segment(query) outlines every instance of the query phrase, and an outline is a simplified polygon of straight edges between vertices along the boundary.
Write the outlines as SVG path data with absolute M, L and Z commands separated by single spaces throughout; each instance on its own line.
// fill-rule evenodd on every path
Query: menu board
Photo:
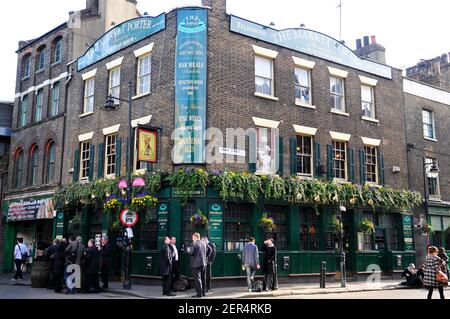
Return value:
M 216 245 L 218 251 L 223 251 L 223 208 L 222 204 L 214 203 L 209 204 L 209 213 L 210 233 L 209 240 Z

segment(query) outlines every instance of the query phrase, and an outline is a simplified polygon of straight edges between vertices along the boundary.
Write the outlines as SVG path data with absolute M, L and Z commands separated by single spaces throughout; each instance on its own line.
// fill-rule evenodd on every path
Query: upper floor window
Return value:
M 309 70 L 304 69 L 300 68 L 296 68 L 295 71 L 295 79 L 296 97 L 296 101 L 297 103 L 310 105 L 312 104 L 311 91 L 311 71 Z
M 19 126 L 25 126 L 27 122 L 28 104 L 28 95 L 27 95 L 23 97 L 21 104 L 20 111 L 20 115 Z
M 297 174 L 303 176 L 312 177 L 313 163 L 313 138 L 310 136 L 297 135 Z
M 152 163 L 143 161 L 138 161 L 138 144 L 139 140 L 138 135 L 138 128 L 135 128 L 134 131 L 135 142 L 134 147 L 134 172 L 138 174 L 142 174 L 146 171 L 152 167 Z
M 15 156 L 15 160 L 14 183 L 15 188 L 21 188 L 23 185 L 23 171 L 24 157 L 24 153 L 22 149 L 20 149 L 16 152 Z
M 105 148 L 106 146 L 105 157 L 105 168 L 106 176 L 113 176 L 116 174 L 116 170 L 117 144 L 117 134 L 114 134 L 106 136 L 106 143 Z
M 45 68 L 46 52 L 46 47 L 44 46 L 38 49 L 37 58 L 37 64 L 36 68 L 38 72 L 39 71 Z
M 43 98 L 43 89 L 39 89 L 36 96 L 36 100 L 35 117 L 35 122 L 38 122 L 42 120 L 42 116 Z
M 337 141 L 333 141 L 333 158 L 332 156 L 333 162 L 333 178 L 339 180 L 343 181 L 347 181 L 347 142 Z
M 55 116 L 59 113 L 60 93 L 60 82 L 56 82 L 55 84 L 54 82 L 51 92 L 51 109 L 50 116 Z
M 256 153 L 257 157 L 256 168 L 256 174 L 267 175 L 276 173 L 276 157 L 278 153 L 276 150 L 277 146 L 276 141 L 276 130 L 268 128 L 256 127 Z
M 94 93 L 95 83 L 95 79 L 93 76 L 92 78 L 86 79 L 84 85 L 84 96 L 83 113 L 89 113 L 93 112 L 94 106 L 94 97 L 95 91 Z
M 57 38 L 54 43 L 53 52 L 53 63 L 56 63 L 61 62 L 62 58 L 62 45 L 63 41 L 62 38 Z
M 361 88 L 362 104 L 362 108 L 363 116 L 368 118 L 375 119 L 376 115 L 375 114 L 374 91 L 374 88 L 371 86 L 362 85 Z
M 47 145 L 45 157 L 46 164 L 45 171 L 45 183 L 49 183 L 53 182 L 54 178 L 55 170 L 55 163 L 56 147 L 54 142 L 50 141 Z
M 109 94 L 110 96 L 120 98 L 120 85 L 121 71 L 121 67 L 110 70 L 109 75 Z M 114 104 L 118 105 L 120 101 L 118 99 L 114 99 Z
M 38 180 L 38 168 L 39 150 L 37 146 L 33 146 L 30 153 L 29 170 L 29 182 L 31 186 L 33 186 L 37 184 Z
M 263 57 L 259 56 L 255 56 L 255 87 L 256 93 L 258 93 L 273 96 L 274 94 L 274 89 L 273 66 L 273 59 Z
M 369 183 L 374 184 L 378 184 L 378 163 L 377 159 L 378 155 L 378 151 L 377 147 L 371 146 L 365 146 L 364 151 L 365 149 L 365 162 L 366 182 Z
M 436 196 L 436 197 L 440 196 L 439 181 L 439 173 L 435 172 L 432 172 L 431 169 L 433 165 L 437 165 L 437 163 L 436 159 L 431 158 L 427 158 L 425 159 L 426 171 L 427 179 L 428 191 L 430 196 Z
M 433 112 L 426 110 L 422 110 L 423 126 L 424 137 L 427 138 L 432 139 L 436 139 L 435 128 L 434 116 Z
M 29 54 L 25 56 L 22 61 L 23 67 L 23 78 L 27 78 L 30 76 L 31 68 L 31 54 Z
M 146 94 L 151 92 L 151 55 L 149 54 L 145 55 L 138 58 L 138 62 L 137 85 L 137 95 L 139 95 Z
M 80 180 L 88 180 L 89 178 L 90 155 L 90 141 L 84 141 L 86 142 L 81 142 L 80 147 Z
M 341 112 L 345 112 L 345 82 L 343 78 L 333 77 L 331 77 L 330 80 L 331 105 L 332 109 L 334 109 Z

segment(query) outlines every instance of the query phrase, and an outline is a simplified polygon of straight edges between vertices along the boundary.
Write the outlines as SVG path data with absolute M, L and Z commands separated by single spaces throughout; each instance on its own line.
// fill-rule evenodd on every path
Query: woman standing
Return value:
M 434 246 L 430 246 L 428 249 L 428 255 L 425 261 L 425 268 L 424 285 L 428 290 L 428 299 L 432 298 L 433 291 L 436 287 L 438 289 L 441 299 L 445 299 L 444 294 L 443 288 L 444 284 L 438 281 L 436 276 L 440 270 L 446 273 L 445 268 L 445 262 L 441 258 L 437 256 L 438 254 L 438 249 Z
M 261 250 L 264 254 L 263 266 L 264 282 L 263 290 L 274 290 L 275 263 L 276 249 L 273 242 L 273 239 L 269 239 L 264 242 L 264 245 Z

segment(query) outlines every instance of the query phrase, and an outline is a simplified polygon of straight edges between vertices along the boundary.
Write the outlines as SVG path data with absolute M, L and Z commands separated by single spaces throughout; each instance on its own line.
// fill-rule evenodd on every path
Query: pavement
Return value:
M 321 289 L 318 284 L 311 284 L 307 283 L 292 285 L 288 284 L 280 286 L 278 290 L 258 293 L 249 293 L 246 287 L 232 287 L 214 288 L 208 293 L 207 298 L 212 299 L 241 299 L 264 298 L 275 298 L 279 297 L 284 298 L 291 296 L 302 296 L 306 297 L 316 295 L 352 293 L 381 291 L 403 289 L 409 289 L 404 286 L 400 286 L 398 280 L 382 280 L 377 283 L 362 281 L 364 282 L 348 282 L 346 288 L 342 288 L 340 282 L 334 283 L 327 283 L 326 288 Z M 189 299 L 195 294 L 195 290 L 189 290 L 182 292 L 177 292 L 175 297 L 170 297 L 162 296 L 162 290 L 160 286 L 151 286 L 134 283 L 131 290 L 123 290 L 121 282 L 110 282 L 110 287 L 106 294 L 96 295 L 89 294 L 89 298 L 95 298 L 99 296 L 98 298 L 120 296 L 133 298 L 154 299 Z M 31 287 L 31 280 L 29 275 L 25 275 L 23 281 L 12 281 L 12 274 L 0 274 L 0 286 L 16 286 Z M 41 290 L 49 291 L 46 288 Z

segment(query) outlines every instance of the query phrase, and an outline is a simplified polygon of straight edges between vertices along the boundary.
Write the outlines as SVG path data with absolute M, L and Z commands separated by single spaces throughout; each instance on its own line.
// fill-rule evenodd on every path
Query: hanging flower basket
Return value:
M 208 220 L 206 216 L 199 210 L 197 210 L 197 213 L 193 215 L 190 219 L 191 224 L 195 226 L 204 226 L 208 224 Z
M 266 212 L 261 219 L 256 224 L 267 232 L 272 232 L 276 229 L 276 225 L 274 220 L 272 217 L 268 217 L 268 215 Z
M 146 194 L 141 193 L 132 198 L 131 207 L 132 210 L 139 210 L 145 208 L 156 206 L 157 202 L 158 204 L 158 199 L 155 198 L 149 195 L 144 195 Z
M 372 221 L 368 220 L 370 219 L 365 219 L 361 222 L 361 226 L 360 226 L 362 233 L 363 231 L 366 235 L 370 235 L 373 234 L 375 230 L 375 226 Z

